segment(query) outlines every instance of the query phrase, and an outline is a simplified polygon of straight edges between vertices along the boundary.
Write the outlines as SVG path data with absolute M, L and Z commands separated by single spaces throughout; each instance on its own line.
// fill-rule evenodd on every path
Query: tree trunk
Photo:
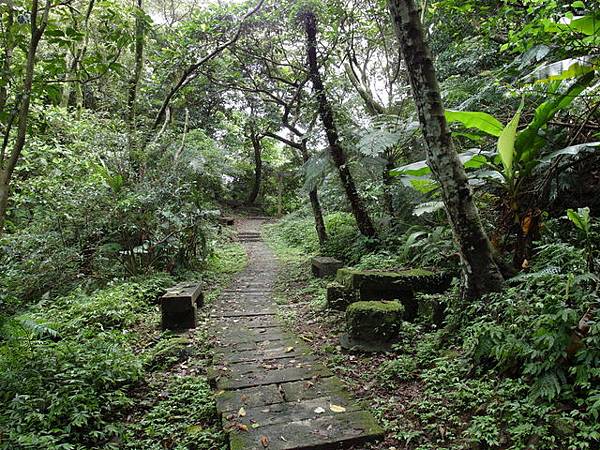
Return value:
M 322 211 L 316 187 L 309 191 L 309 197 L 315 221 L 315 227 L 319 241 L 321 248 L 327 240 L 327 233 Z M 303 161 L 306 165 L 309 159 L 309 155 L 306 146 L 306 139 L 303 139 L 301 143 L 301 152 Z
M 0 175 L 0 238 L 4 229 L 5 220 L 7 207 L 8 203 L 9 193 L 9 187 L 8 183 L 3 180 L 4 176 L 4 172 L 1 172 Z
M 137 0 L 137 12 L 135 34 L 135 62 L 133 75 L 129 82 L 128 103 L 128 114 L 127 119 L 130 126 L 132 128 L 135 118 L 135 108 L 138 86 L 143 66 L 144 33 L 143 6 L 142 0 Z
M 319 71 L 317 56 L 317 32 L 316 19 L 314 13 L 306 10 L 303 14 L 304 25 L 307 39 L 307 50 L 310 76 L 318 102 L 319 113 L 325 129 L 329 145 L 329 151 L 336 166 L 344 189 L 359 229 L 362 234 L 368 237 L 376 237 L 376 232 L 369 215 L 363 205 L 348 167 L 346 157 L 339 141 L 339 135 L 334 120 L 332 108 L 327 99 L 324 86 Z
M 0 79 L 0 111 L 4 111 L 8 98 L 8 87 L 11 76 L 11 66 L 14 44 L 9 40 L 3 43 L 3 64 Z M 11 3 L 7 3 L 8 10 L 6 13 L 6 33 L 10 33 L 14 24 L 14 10 Z
M 255 203 L 259 193 L 260 189 L 262 174 L 262 158 L 261 154 L 262 152 L 260 139 L 253 129 L 251 132 L 250 137 L 254 151 L 255 171 L 255 176 L 253 186 L 248 198 L 248 203 L 253 204 Z
M 4 162 L 4 157 L 0 162 L 0 237 L 2 236 L 5 222 L 9 196 L 11 178 L 25 144 L 26 138 L 34 73 L 36 61 L 36 56 L 39 43 L 48 22 L 48 17 L 51 5 L 50 0 L 48 0 L 43 9 L 40 9 L 38 0 L 33 0 L 31 12 L 31 39 L 28 48 L 26 66 L 22 89 L 22 98 L 18 114 L 18 126 L 15 141 L 10 154 Z M 41 11 L 42 16 L 38 24 L 38 15 Z
M 65 67 L 67 67 L 67 72 L 64 79 L 68 80 L 71 75 L 76 73 L 77 65 L 76 58 L 71 55 L 71 53 L 67 53 L 65 57 Z M 69 105 L 69 101 L 71 96 L 72 87 L 71 82 L 67 81 L 63 85 L 62 90 L 60 106 L 66 109 Z
M 464 168 L 453 145 L 446 121 L 438 84 L 430 51 L 425 39 L 418 9 L 414 0 L 389 0 L 389 7 L 396 33 L 407 68 L 413 95 L 416 105 L 423 134 L 426 141 L 428 162 L 441 187 L 442 196 L 454 236 L 459 246 L 463 270 L 464 286 L 463 297 L 471 299 L 479 297 L 483 294 L 501 289 L 503 284 L 503 278 L 494 260 L 492 247 L 482 227 L 478 211 L 474 203 Z
M 394 158 L 388 154 L 386 164 L 383 170 L 383 189 L 384 205 L 387 212 L 393 220 L 395 216 L 395 211 L 393 203 L 393 197 L 391 189 L 393 184 L 393 178 L 389 172 L 395 168 L 395 163 Z

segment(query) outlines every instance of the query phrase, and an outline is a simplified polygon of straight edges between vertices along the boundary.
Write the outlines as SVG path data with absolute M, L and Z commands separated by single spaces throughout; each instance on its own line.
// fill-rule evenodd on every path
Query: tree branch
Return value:
M 153 127 L 155 129 L 160 122 L 171 100 L 176 93 L 194 79 L 198 75 L 194 72 L 201 66 L 212 59 L 226 49 L 235 43 L 239 38 L 241 34 L 243 26 L 247 18 L 248 18 L 257 12 L 262 6 L 265 0 L 260 0 L 257 4 L 242 17 L 236 32 L 231 39 L 218 46 L 211 52 L 195 63 L 187 67 L 177 83 L 169 92 L 165 98 L 155 119 Z

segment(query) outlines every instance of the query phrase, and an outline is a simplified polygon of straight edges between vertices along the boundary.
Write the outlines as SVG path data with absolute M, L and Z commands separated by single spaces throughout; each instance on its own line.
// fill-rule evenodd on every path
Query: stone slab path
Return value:
M 360 407 L 343 387 L 340 381 L 314 357 L 300 339 L 283 329 L 276 316 L 276 307 L 272 294 L 272 287 L 276 277 L 277 263 L 273 254 L 261 240 L 260 231 L 262 220 L 256 218 L 238 221 L 238 236 L 248 252 L 249 266 L 235 278 L 231 285 L 213 305 L 210 311 L 210 328 L 215 356 L 213 366 L 209 371 L 209 378 L 217 391 L 217 407 L 229 437 L 230 449 L 235 450 L 257 450 L 361 448 L 364 443 L 382 438 L 383 432 L 371 414 Z

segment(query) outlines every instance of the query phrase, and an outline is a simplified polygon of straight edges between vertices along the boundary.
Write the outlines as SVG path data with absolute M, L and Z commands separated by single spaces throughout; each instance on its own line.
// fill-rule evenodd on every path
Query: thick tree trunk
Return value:
M 367 237 L 374 237 L 377 233 L 358 193 L 352 176 L 349 170 L 344 152 L 341 146 L 331 107 L 326 96 L 325 89 L 319 71 L 317 56 L 317 28 L 315 15 L 310 11 L 305 11 L 303 15 L 304 24 L 307 40 L 307 50 L 310 76 L 318 102 L 320 116 L 324 126 L 329 144 L 329 151 L 336 166 L 344 189 L 360 232 Z
M 309 191 L 309 197 L 315 222 L 315 227 L 319 241 L 320 246 L 323 246 L 327 240 L 327 233 L 322 210 L 319 199 L 317 189 L 315 187 Z M 309 156 L 306 145 L 306 139 L 303 139 L 301 146 L 301 152 L 303 161 L 306 165 L 309 159 Z
M 260 139 L 253 129 L 251 132 L 250 137 L 254 152 L 255 172 L 255 176 L 253 186 L 248 198 L 248 203 L 253 204 L 255 203 L 259 193 L 261 184 L 262 174 L 262 151 Z
M 424 137 L 427 143 L 428 162 L 441 187 L 442 196 L 454 235 L 459 246 L 463 268 L 464 287 L 463 296 L 467 298 L 476 298 L 485 293 L 502 289 L 503 278 L 494 260 L 492 247 L 482 227 L 478 211 L 475 205 L 464 169 L 454 148 L 446 121 L 438 84 L 430 51 L 425 39 L 418 9 L 414 0 L 389 0 L 389 8 L 406 65 Z

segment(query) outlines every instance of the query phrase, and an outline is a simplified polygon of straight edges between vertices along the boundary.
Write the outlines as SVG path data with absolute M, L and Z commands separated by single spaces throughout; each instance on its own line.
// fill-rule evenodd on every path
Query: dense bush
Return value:
M 220 165 L 214 164 L 218 150 L 214 141 L 198 131 L 187 139 L 188 144 L 183 150 L 161 142 L 152 143 L 143 158 L 127 151 L 128 145 L 123 123 L 117 119 L 108 119 L 101 114 L 86 113 L 79 119 L 62 109 L 49 108 L 45 117 L 46 126 L 51 127 L 55 132 L 30 139 L 24 158 L 26 162 L 19 167 L 7 233 L 0 241 L 0 265 L 4 268 L 0 282 L 0 299 L 5 305 L 30 301 L 47 293 L 50 297 L 66 293 L 82 282 L 98 286 L 116 277 L 134 276 L 163 270 L 174 273 L 203 265 L 211 252 L 210 243 L 213 237 L 213 225 L 217 215 L 215 200 L 223 190 Z

